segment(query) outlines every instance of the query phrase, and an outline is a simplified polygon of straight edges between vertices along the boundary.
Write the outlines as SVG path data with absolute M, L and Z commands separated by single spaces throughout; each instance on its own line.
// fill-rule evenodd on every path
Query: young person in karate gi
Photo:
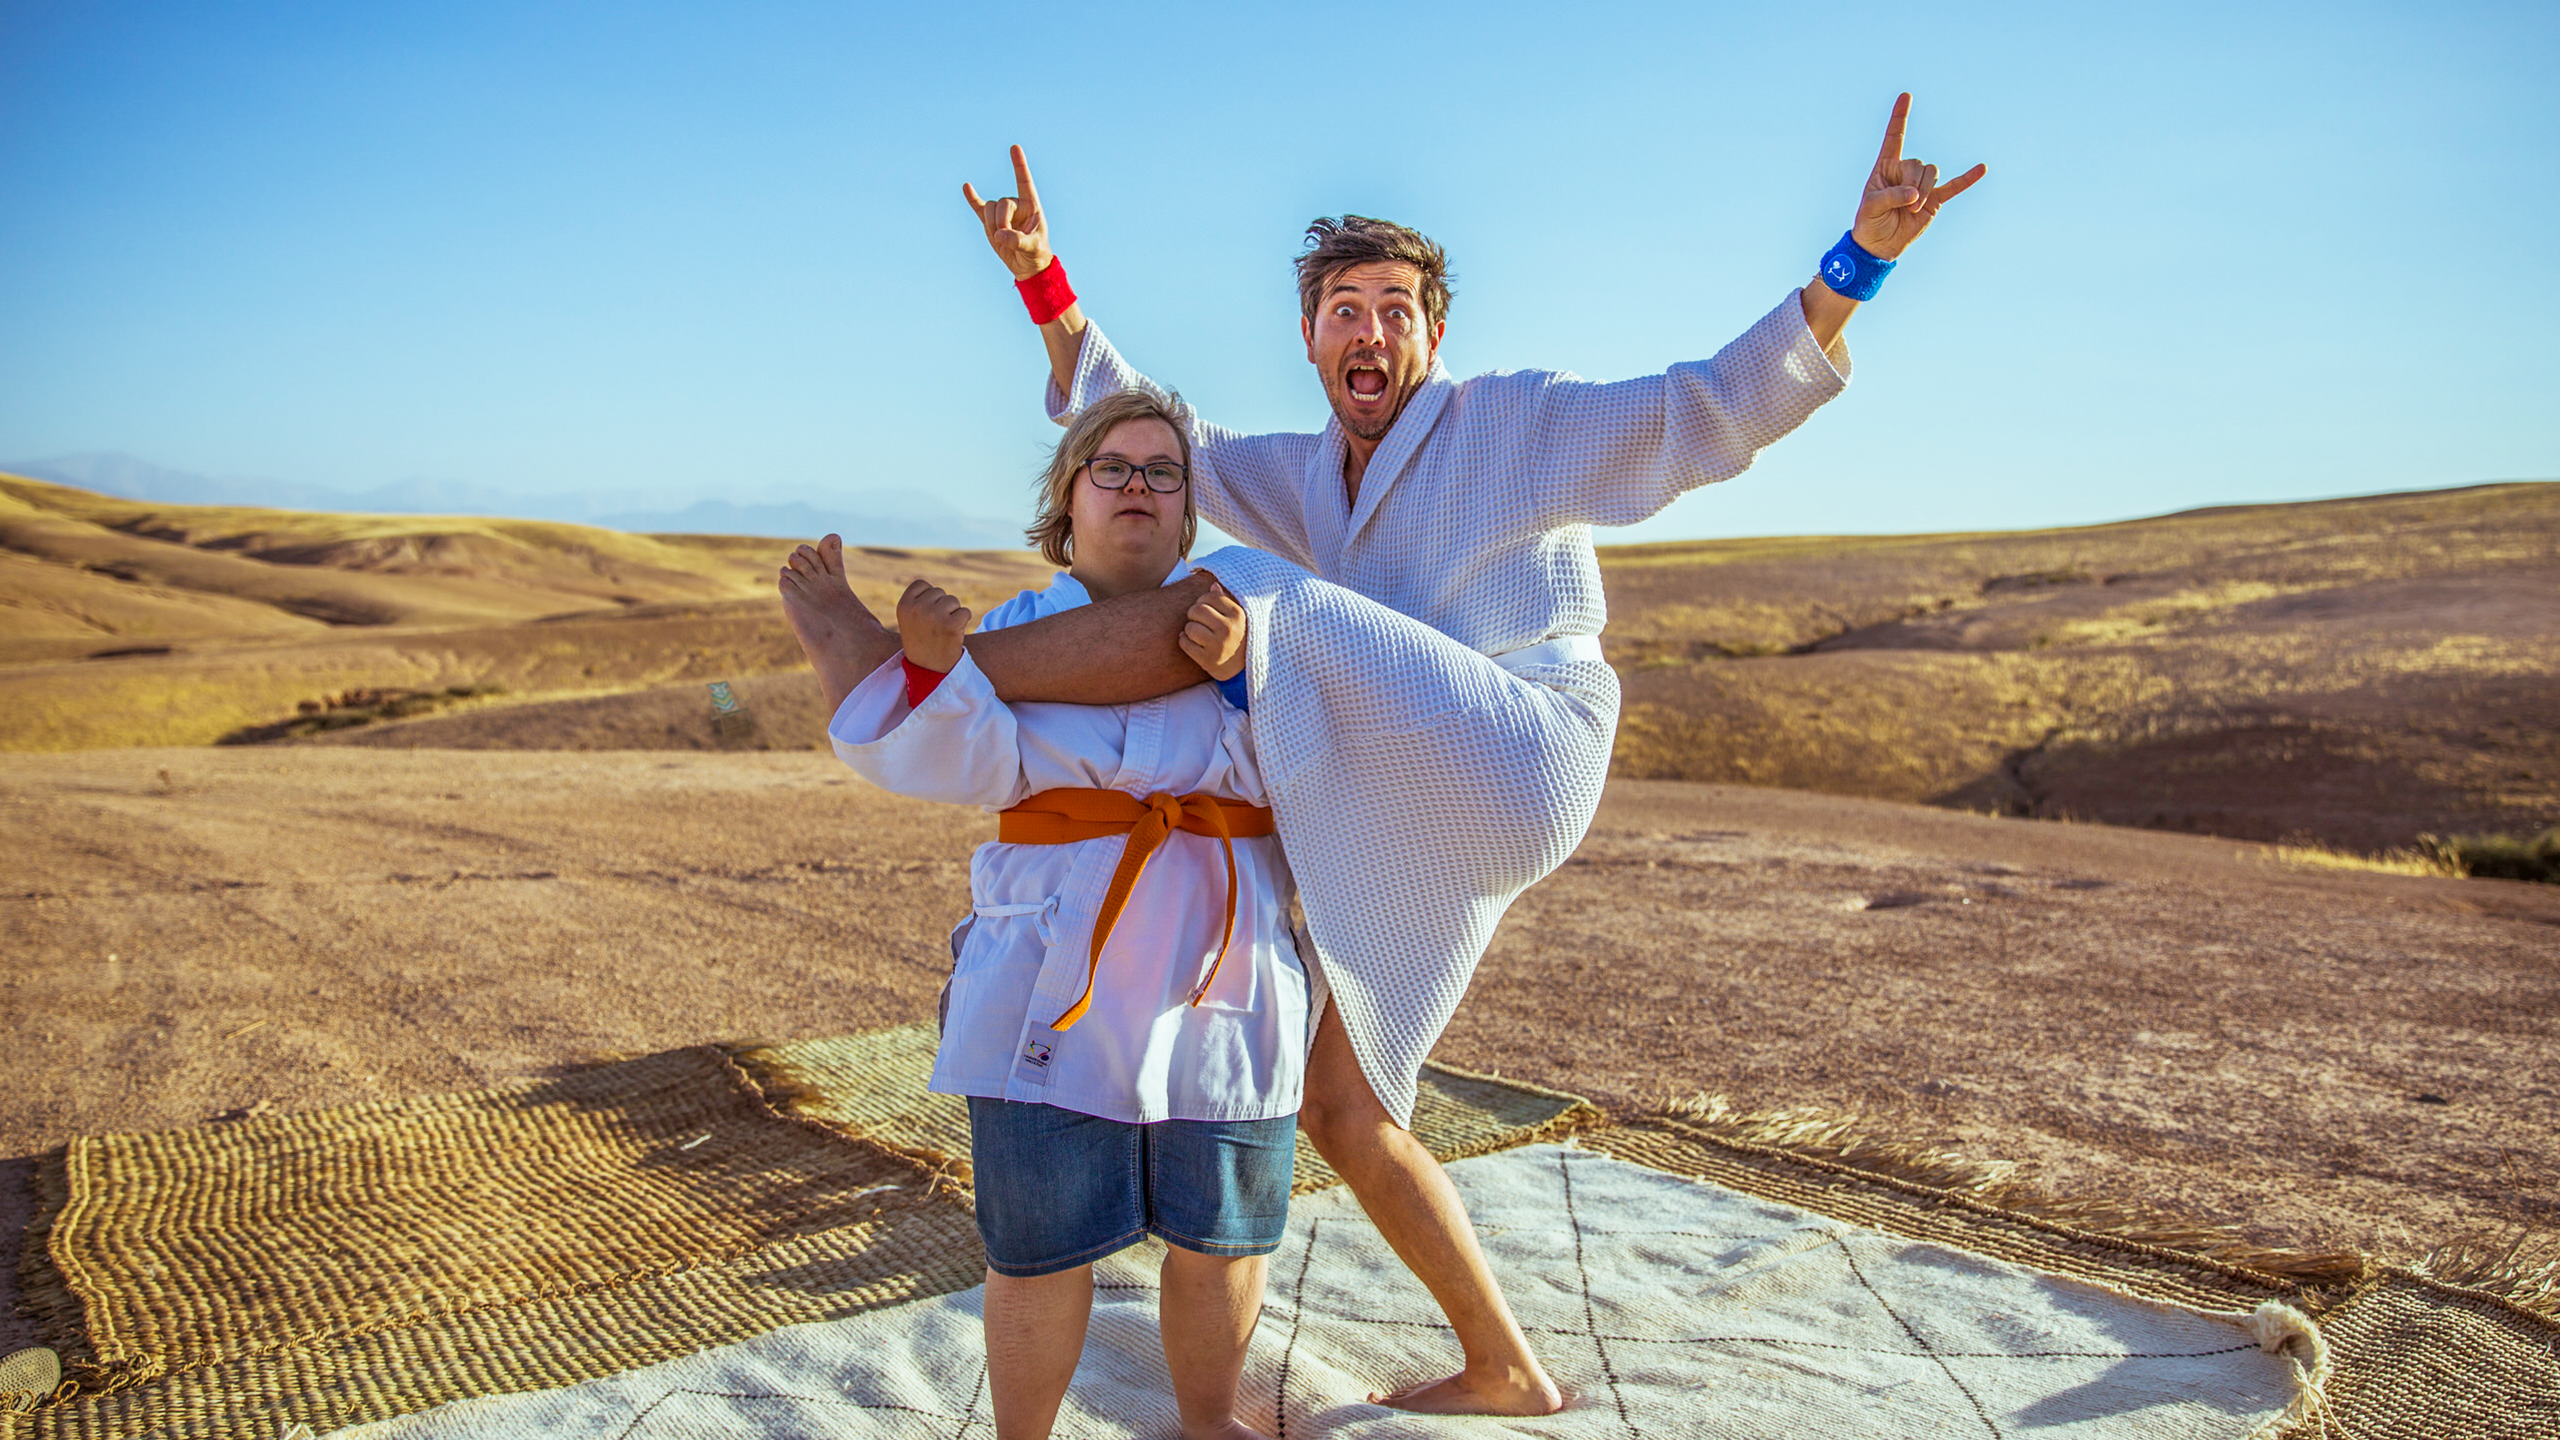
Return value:
M 1244 711 L 1209 683 L 1113 707 L 1002 701 L 962 646 L 971 615 L 956 599 L 918 579 L 898 605 L 902 650 L 839 699 L 828 731 L 836 753 L 865 778 L 899 793 L 999 811 L 999 837 L 972 856 L 972 915 L 958 927 L 931 1090 L 969 1097 L 978 1224 L 987 1250 L 985 1325 L 991 1401 L 1003 1440 L 1048 1435 L 1080 1356 L 1093 1294 L 1092 1263 L 1153 1234 L 1164 1240 L 1160 1329 L 1185 1437 L 1251 1437 L 1233 1412 L 1247 1344 L 1259 1317 L 1267 1261 L 1285 1227 L 1309 1028 L 1309 983 L 1290 930 L 1291 881 L 1274 836 Z M 1173 402 L 1134 389 L 1099 402 L 1076 417 L 1053 456 L 1032 540 L 1067 572 L 989 613 L 988 632 L 1184 579 L 1194 531 L 1189 447 Z M 1213 679 L 1232 682 L 1242 671 L 1242 608 L 1213 592 L 1189 606 L 1182 652 Z
M 1645 520 L 1688 490 L 1738 474 L 1847 385 L 1846 323 L 1947 202 L 1983 177 L 1981 165 L 1942 184 L 1936 167 L 1901 155 L 1910 96 L 1897 99 L 1847 231 L 1812 278 L 1710 359 L 1603 385 L 1560 372 L 1503 372 L 1457 381 L 1439 359 L 1451 297 L 1441 247 L 1403 226 L 1352 216 L 1316 222 L 1298 265 L 1303 344 L 1333 413 L 1323 432 L 1245 435 L 1185 416 L 1200 512 L 1244 543 L 1203 558 L 1188 581 L 969 640 L 969 650 L 1006 699 L 1116 703 L 1198 683 L 1198 667 L 1176 641 L 1189 607 L 1218 585 L 1244 605 L 1255 750 L 1301 894 L 1323 984 L 1330 991 L 1309 1061 L 1303 1129 L 1447 1315 L 1464 1357 L 1459 1373 L 1372 1398 L 1413 1410 L 1544 1415 L 1564 1403 L 1510 1312 L 1452 1184 L 1409 1129 L 1418 1068 L 1453 1013 L 1505 909 L 1578 846 L 1598 804 L 1618 718 L 1619 686 L 1597 643 L 1607 612 L 1590 528 Z M 1048 410 L 1062 420 L 1120 393 L 1154 389 L 1083 315 L 1052 249 L 1046 217 L 1018 146 L 1014 197 L 963 195 L 1032 311 L 1051 362 Z M 788 557 L 785 610 L 831 695 L 839 694 L 898 645 L 848 588 L 834 536 Z M 1670 245 L 1659 273 L 1635 284 L 1693 284 Z

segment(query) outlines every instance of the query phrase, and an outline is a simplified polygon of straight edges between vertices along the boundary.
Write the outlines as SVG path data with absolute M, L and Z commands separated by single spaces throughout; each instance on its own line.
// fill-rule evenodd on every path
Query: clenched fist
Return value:
M 897 606 L 898 628 L 906 658 L 921 668 L 944 674 L 955 668 L 963 653 L 963 641 L 973 619 L 973 612 L 951 595 L 920 578 L 908 585 Z
M 1190 609 L 1178 642 L 1183 652 L 1215 680 L 1228 680 L 1244 669 L 1247 618 L 1242 606 L 1219 585 Z

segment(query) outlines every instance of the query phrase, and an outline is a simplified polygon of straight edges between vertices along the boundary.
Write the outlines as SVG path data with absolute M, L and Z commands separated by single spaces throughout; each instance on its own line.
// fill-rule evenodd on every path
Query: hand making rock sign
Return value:
M 982 198 L 971 183 L 963 182 L 963 199 L 980 218 L 989 242 L 999 258 L 1018 279 L 1027 278 L 1046 268 L 1052 259 L 1046 221 L 1022 146 L 1016 145 L 1009 151 L 1016 178 L 1016 194 L 991 201 Z
M 1912 97 L 1907 92 L 1898 97 L 1889 118 L 1877 160 L 1866 184 L 1852 232 L 1859 244 L 1880 258 L 1894 261 L 1928 228 L 1945 203 L 1985 177 L 1988 165 L 1978 163 L 1955 179 L 1939 185 L 1937 166 L 1901 155 Z

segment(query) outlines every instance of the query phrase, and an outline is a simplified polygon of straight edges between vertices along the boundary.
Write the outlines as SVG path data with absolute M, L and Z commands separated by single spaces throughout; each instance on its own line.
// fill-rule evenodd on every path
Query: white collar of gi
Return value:
M 1041 591 L 1043 615 L 1057 613 L 1091 603 L 1091 596 L 1081 582 L 1067 572 L 1057 572 L 1048 588 Z M 1170 585 L 1192 574 L 1193 566 L 1187 557 L 1178 558 L 1162 584 Z

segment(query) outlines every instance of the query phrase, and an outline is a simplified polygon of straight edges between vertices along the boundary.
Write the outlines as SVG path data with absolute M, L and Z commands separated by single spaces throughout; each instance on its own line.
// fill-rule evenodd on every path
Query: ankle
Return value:
M 1487 1393 L 1512 1393 L 1525 1394 L 1554 1393 L 1555 1387 L 1534 1357 L 1518 1360 L 1470 1356 L 1457 1379 L 1468 1388 Z

